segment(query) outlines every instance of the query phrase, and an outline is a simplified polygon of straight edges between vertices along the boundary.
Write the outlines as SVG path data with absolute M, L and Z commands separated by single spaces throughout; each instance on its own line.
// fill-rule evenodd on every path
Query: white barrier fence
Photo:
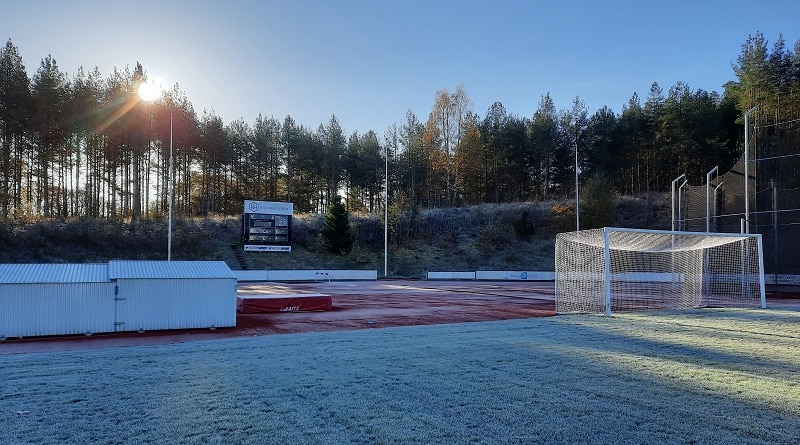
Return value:
M 427 272 L 427 280 L 475 280 L 498 281 L 554 281 L 554 272 L 528 271 L 477 271 L 473 272 Z
M 548 271 L 486 271 L 464 272 L 433 271 L 435 272 L 427 272 L 427 280 L 474 280 L 497 281 L 555 281 L 555 273 Z M 773 286 L 800 287 L 800 275 L 770 274 L 765 274 L 765 282 L 767 286 Z M 640 277 L 627 276 L 624 274 L 619 274 L 614 278 L 621 279 L 630 279 L 634 281 L 674 281 L 673 274 L 649 274 L 646 278 L 643 273 Z
M 444 271 L 442 272 L 427 272 L 427 280 L 474 280 L 476 276 L 476 272 L 453 272 Z
M 347 280 L 360 281 L 377 280 L 377 270 L 235 270 L 234 272 L 239 282 L 252 281 L 343 281 Z
M 378 280 L 378 274 L 377 270 L 233 270 L 239 282 L 254 281 L 346 281 L 350 280 L 361 281 Z M 427 273 L 426 280 L 473 280 L 496 281 L 555 281 L 555 274 L 551 271 L 432 271 Z M 781 286 L 800 286 L 800 275 L 779 275 L 765 274 L 765 281 L 767 286 L 777 284 Z
M 766 285 L 771 285 L 796 286 L 800 286 L 800 275 L 792 275 L 778 274 L 777 276 L 774 274 L 765 274 L 765 281 Z
M 554 272 L 518 271 L 476 271 L 476 280 L 487 280 L 491 281 L 495 280 L 530 281 L 554 281 Z

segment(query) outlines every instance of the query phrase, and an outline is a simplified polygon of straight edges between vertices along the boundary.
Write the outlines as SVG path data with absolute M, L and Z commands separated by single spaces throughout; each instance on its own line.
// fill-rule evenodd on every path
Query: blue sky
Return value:
M 0 38 L 15 43 L 30 74 L 34 73 L 48 53 L 70 77 L 82 66 L 87 69 L 98 67 L 105 78 L 114 69 L 141 63 L 148 74 L 179 85 L 200 115 L 211 107 L 226 123 L 239 118 L 252 125 L 259 113 L 281 119 L 290 114 L 298 123 L 315 130 L 335 113 L 346 134 L 375 130 L 380 137 L 392 123 L 402 124 L 408 109 L 425 122 L 433 104 L 435 91 L 446 88 L 451 92 L 462 83 L 480 117 L 494 101 L 501 101 L 511 115 L 531 116 L 545 93 L 550 93 L 558 109 L 567 109 L 578 95 L 591 113 L 606 105 L 618 113 L 636 91 L 644 101 L 654 81 L 666 91 L 680 80 L 693 89 L 722 92 L 722 84 L 735 78 L 732 67 L 748 35 L 761 31 L 771 45 L 782 32 L 789 49 L 800 39 L 800 1 L 750 1 L 575 1 L 295 0 L 212 1 L 168 0 L 126 2 L 78 0 L 0 0 Z

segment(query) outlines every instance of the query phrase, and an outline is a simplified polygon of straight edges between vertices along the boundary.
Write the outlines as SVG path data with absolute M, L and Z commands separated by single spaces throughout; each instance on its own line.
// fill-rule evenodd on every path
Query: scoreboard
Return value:
M 268 251 L 291 252 L 291 226 L 293 210 L 293 203 L 244 200 L 244 212 L 242 218 L 242 242 L 245 251 Z

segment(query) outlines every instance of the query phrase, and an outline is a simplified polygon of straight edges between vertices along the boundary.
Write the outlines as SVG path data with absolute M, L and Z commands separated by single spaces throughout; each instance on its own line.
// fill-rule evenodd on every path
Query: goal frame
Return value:
M 616 232 L 631 233 L 639 233 L 663 236 L 673 236 L 739 238 L 739 241 L 731 242 L 744 242 L 746 237 L 755 239 L 757 247 L 758 288 L 761 308 L 766 308 L 766 299 L 763 254 L 763 246 L 761 234 L 732 233 L 698 232 L 657 230 L 627 228 L 605 227 L 602 231 L 602 260 L 595 255 L 589 255 L 589 260 L 602 261 L 602 281 L 604 296 L 604 308 L 603 315 L 610 316 L 612 309 L 612 290 L 613 276 L 611 252 L 617 250 L 630 250 L 634 252 L 654 252 L 649 250 L 617 249 L 612 245 L 611 234 Z M 564 294 L 562 280 L 568 281 L 565 277 L 572 273 L 587 273 L 583 271 L 564 270 L 563 260 L 559 256 L 564 254 L 564 247 L 559 248 L 561 238 L 571 234 L 594 232 L 600 231 L 598 229 L 573 232 L 569 232 L 558 235 L 556 240 L 555 263 L 555 296 L 557 314 L 559 309 L 559 299 L 568 299 Z M 561 313 L 592 313 L 601 314 L 601 311 L 584 311 L 560 312 Z M 744 284 L 746 275 L 756 275 L 752 273 L 746 273 L 742 270 L 741 279 Z M 600 303 L 597 292 L 592 292 L 595 297 L 596 304 Z M 697 252 L 705 252 L 706 247 L 697 247 Z M 664 253 L 675 252 L 670 250 L 661 250 L 655 252 Z M 591 245 L 595 250 L 600 247 L 599 243 Z M 672 274 L 676 273 L 673 263 Z M 745 258 L 746 254 L 742 253 L 741 258 Z M 575 297 L 571 297 L 571 301 L 575 302 Z M 750 295 L 756 294 L 753 291 Z

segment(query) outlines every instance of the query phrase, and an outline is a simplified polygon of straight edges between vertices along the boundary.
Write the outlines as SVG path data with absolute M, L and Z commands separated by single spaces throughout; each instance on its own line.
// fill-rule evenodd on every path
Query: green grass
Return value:
M 278 444 L 469 443 L 513 444 L 532 443 L 736 443 L 759 444 L 796 443 L 800 431 L 800 311 L 774 309 L 708 309 L 695 311 L 623 314 L 610 317 L 583 316 L 258 337 L 78 351 L 0 355 L 0 444 L 95 443 L 274 443 Z

